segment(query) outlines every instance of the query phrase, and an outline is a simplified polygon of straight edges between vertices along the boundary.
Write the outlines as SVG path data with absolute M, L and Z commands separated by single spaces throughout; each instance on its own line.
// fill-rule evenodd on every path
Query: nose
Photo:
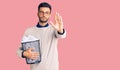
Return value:
M 41 17 L 45 17 L 45 16 L 44 12 L 42 15 L 41 13 Z
M 44 16 L 47 14 L 43 13 L 43 17 Z

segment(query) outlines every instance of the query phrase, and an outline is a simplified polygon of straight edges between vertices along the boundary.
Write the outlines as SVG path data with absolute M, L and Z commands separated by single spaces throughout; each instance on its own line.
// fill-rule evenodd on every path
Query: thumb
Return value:
M 51 21 L 50 20 L 50 24 L 54 27 L 55 27 L 54 23 Z

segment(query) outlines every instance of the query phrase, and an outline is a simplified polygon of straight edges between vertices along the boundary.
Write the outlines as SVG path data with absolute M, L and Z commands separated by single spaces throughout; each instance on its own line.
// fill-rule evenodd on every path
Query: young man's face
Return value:
M 49 8 L 47 7 L 41 7 L 38 12 L 38 17 L 40 22 L 42 23 L 46 23 L 48 20 L 50 16 L 51 12 Z

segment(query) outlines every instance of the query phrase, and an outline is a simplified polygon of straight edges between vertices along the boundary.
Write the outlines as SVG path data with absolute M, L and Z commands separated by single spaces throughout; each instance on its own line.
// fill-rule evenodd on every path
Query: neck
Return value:
M 39 22 L 39 25 L 44 26 L 48 23 L 43 23 Z

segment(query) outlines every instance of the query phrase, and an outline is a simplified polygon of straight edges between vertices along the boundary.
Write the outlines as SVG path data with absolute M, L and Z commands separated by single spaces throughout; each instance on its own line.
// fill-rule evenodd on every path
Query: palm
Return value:
M 62 30 L 63 28 L 63 24 L 62 17 L 57 13 L 56 12 L 54 23 L 52 22 L 50 22 L 54 28 L 58 31 Z

